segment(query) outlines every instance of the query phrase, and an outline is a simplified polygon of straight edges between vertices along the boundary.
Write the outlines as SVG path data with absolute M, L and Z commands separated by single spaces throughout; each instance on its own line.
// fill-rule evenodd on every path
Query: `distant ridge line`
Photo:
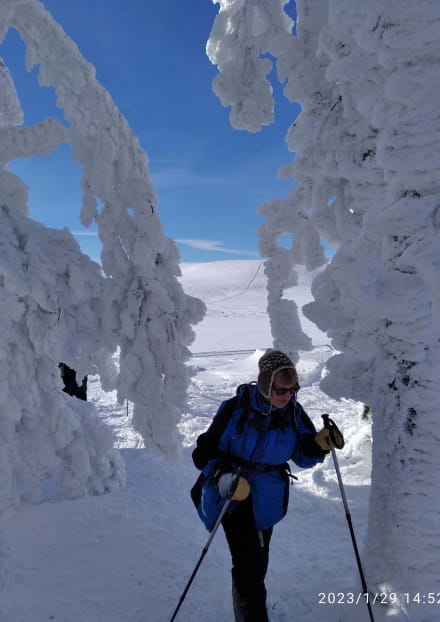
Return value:
M 272 346 L 267 347 L 257 348 L 238 350 L 214 351 L 200 352 L 191 353 L 192 358 L 198 358 L 220 356 L 225 356 L 243 354 L 251 354 L 257 351 L 265 351 L 272 348 Z M 331 351 L 335 351 L 335 348 L 330 344 L 318 344 L 313 346 L 310 351 L 323 348 L 327 348 Z
M 214 351 L 202 352 L 192 353 L 193 358 L 209 357 L 218 356 L 224 356 L 240 354 L 253 354 L 256 350 L 260 350 L 264 351 L 269 348 L 264 348 L 258 348 L 239 350 Z

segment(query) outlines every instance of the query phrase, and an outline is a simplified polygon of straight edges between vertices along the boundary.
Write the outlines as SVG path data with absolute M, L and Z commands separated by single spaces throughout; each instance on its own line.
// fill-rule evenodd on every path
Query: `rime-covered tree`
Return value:
M 159 221 L 145 153 L 108 93 L 96 81 L 94 68 L 81 56 L 80 52 L 38 0 L 7 0 L 0 9 L 0 41 L 11 26 L 19 32 L 25 44 L 27 69 L 39 64 L 38 82 L 43 86 L 53 86 L 68 127 L 50 117 L 32 127 L 19 127 L 24 119 L 12 79 L 4 62 L 0 62 L 0 215 L 2 235 L 0 243 L 0 365 L 1 369 L 0 392 L 0 511 L 24 501 L 38 501 L 48 483 L 71 497 L 118 488 L 124 477 L 122 461 L 113 449 L 113 438 L 97 418 L 92 405 L 64 395 L 58 365 L 61 361 L 76 369 L 79 376 L 99 372 L 104 389 L 117 389 L 119 400 L 128 399 L 134 403 L 133 425 L 143 434 L 146 446 L 159 448 L 166 453 L 176 452 L 178 415 L 186 396 L 188 347 L 194 337 L 191 325 L 202 319 L 203 303 L 184 294 L 179 281 L 179 258 L 175 244 L 164 235 Z M 6 169 L 11 160 L 49 152 L 61 143 L 70 143 L 73 157 L 83 166 L 81 221 L 87 226 L 96 221 L 102 243 L 102 268 L 82 254 L 70 231 L 48 229 L 28 217 L 27 189 L 21 180 Z M 119 348 L 119 366 L 113 367 L 112 357 Z
M 283 11 L 286 0 L 220 1 L 220 12 L 215 21 L 207 46 L 207 52 L 211 61 L 219 67 L 220 73 L 213 81 L 213 89 L 224 105 L 231 105 L 230 121 L 234 127 L 254 132 L 274 121 L 274 104 L 271 85 L 267 78 L 272 69 L 272 61 L 266 56 L 278 57 L 277 64 L 278 75 L 282 81 L 288 75 L 294 58 L 295 40 L 291 35 L 292 21 Z M 261 228 L 260 252 L 269 259 L 265 264 L 265 271 L 268 277 L 268 308 L 275 348 L 280 346 L 297 361 L 299 350 L 311 349 L 311 340 L 303 332 L 299 321 L 296 303 L 284 297 L 284 290 L 297 284 L 296 263 L 305 263 L 311 270 L 325 262 L 316 227 L 310 217 L 308 201 L 312 189 L 304 185 L 296 189 L 287 200 L 273 200 L 262 206 L 259 211 L 267 220 Z M 287 232 L 295 236 L 296 242 L 289 251 L 277 244 L 277 239 Z M 279 173 L 286 178 L 291 172 L 289 166 Z
M 271 88 L 266 77 L 269 67 L 266 52 L 277 58 L 278 78 L 286 81 L 285 96 L 301 105 L 301 114 L 289 130 L 288 143 L 296 158 L 280 172 L 300 182 L 285 200 L 268 202 L 261 210 L 268 220 L 262 229 L 261 251 L 269 257 L 269 298 L 286 287 L 280 273 L 290 275 L 292 263 L 301 262 L 313 267 L 322 261 L 318 246 L 319 236 L 338 247 L 338 252 L 313 284 L 314 300 L 303 311 L 327 332 L 339 354 L 328 360 L 328 374 L 321 385 L 330 396 L 353 398 L 370 404 L 373 414 L 373 466 L 368 531 L 364 550 L 370 588 L 410 593 L 435 591 L 440 578 L 439 538 L 436 527 L 440 504 L 436 483 L 438 476 L 436 455 L 440 432 L 437 424 L 438 378 L 440 369 L 439 320 L 439 251 L 440 81 L 440 4 L 434 0 L 408 1 L 297 0 L 297 36 L 293 36 L 284 10 L 285 0 L 223 1 L 207 48 L 211 59 L 221 69 L 213 87 L 225 105 L 232 105 L 231 119 L 235 126 L 255 131 L 271 120 Z M 407 607 L 411 620 L 435 620 L 437 613 L 416 603 Z M 268 304 L 279 346 L 292 347 L 277 336 L 285 333 L 289 320 L 283 316 L 282 332 L 272 304 Z M 289 232 L 295 237 L 292 249 L 285 252 L 276 246 L 276 237 Z M 420 503 L 427 509 L 420 520 Z

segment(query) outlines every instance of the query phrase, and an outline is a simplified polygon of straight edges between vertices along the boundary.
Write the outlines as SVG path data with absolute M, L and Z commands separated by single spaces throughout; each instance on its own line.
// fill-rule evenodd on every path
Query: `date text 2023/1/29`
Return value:
M 430 605 L 440 605 L 440 592 L 419 592 L 411 593 L 407 592 L 400 594 L 393 592 L 364 593 L 360 592 L 320 592 L 318 595 L 318 604 L 343 605 L 356 605 L 363 603 L 390 605 L 404 604 L 405 605 L 413 604 Z

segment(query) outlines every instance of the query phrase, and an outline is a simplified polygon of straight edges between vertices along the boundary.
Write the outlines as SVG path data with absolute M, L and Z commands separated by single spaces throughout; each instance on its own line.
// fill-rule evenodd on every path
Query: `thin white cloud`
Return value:
M 217 183 L 221 180 L 203 174 L 191 171 L 189 168 L 163 167 L 156 170 L 152 169 L 151 174 L 152 180 L 154 188 L 181 187 L 204 184 L 210 184 Z
M 196 249 L 203 250 L 209 252 L 219 252 L 228 254 L 232 254 L 243 255 L 253 257 L 257 257 L 259 256 L 257 252 L 238 249 L 225 248 L 220 241 L 216 241 L 199 239 L 177 239 L 176 242 L 189 246 Z
M 72 235 L 77 236 L 93 236 L 97 237 L 98 236 L 98 232 L 88 231 L 78 231 L 75 230 L 71 231 Z

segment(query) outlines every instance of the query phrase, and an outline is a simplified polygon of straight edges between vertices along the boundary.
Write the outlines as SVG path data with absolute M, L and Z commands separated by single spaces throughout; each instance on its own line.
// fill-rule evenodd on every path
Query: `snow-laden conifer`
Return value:
M 368 532 L 364 549 L 370 588 L 402 594 L 434 591 L 440 577 L 436 523 L 440 508 L 436 491 L 438 430 L 436 422 L 438 374 L 440 369 L 438 268 L 439 262 L 439 118 L 440 3 L 430 0 L 414 3 L 391 0 L 372 0 L 368 2 L 297 0 L 298 32 L 276 55 L 279 78 L 286 80 L 285 95 L 302 106 L 301 114 L 289 130 L 288 143 L 296 158 L 281 171 L 299 183 L 285 200 L 269 202 L 260 209 L 267 221 L 262 229 L 261 250 L 280 266 L 269 271 L 269 299 L 282 289 L 294 258 L 313 266 L 321 263 L 316 234 L 338 247 L 335 257 L 313 283 L 314 302 L 305 307 L 305 313 L 330 335 L 339 354 L 330 359 L 323 386 L 329 395 L 350 397 L 369 404 L 373 414 L 373 469 Z M 214 28 L 217 48 L 230 42 L 239 13 L 243 15 L 267 3 L 253 0 L 225 3 L 221 10 L 230 12 L 224 37 Z M 230 62 L 239 68 L 252 49 L 254 55 L 270 50 L 270 45 L 257 46 L 249 33 L 249 40 L 230 46 Z M 436 620 L 436 612 L 417 603 L 407 606 L 411 620 Z M 285 2 L 272 3 L 278 14 L 259 30 L 275 33 Z M 294 234 L 293 250 L 285 251 L 276 246 L 276 237 L 286 232 Z M 241 91 L 222 95 L 222 102 L 241 102 Z M 281 314 L 269 305 L 276 338 Z M 262 125 L 264 117 L 259 112 L 247 126 Z M 289 324 L 284 315 L 282 335 Z M 426 508 L 422 519 L 419 504 Z
M 55 119 L 46 119 L 32 127 L 16 127 L 23 119 L 12 78 L 4 64 L 0 65 L 0 167 L 0 215 L 2 235 L 0 246 L 1 354 L 0 497 L 0 510 L 24 501 L 38 501 L 49 487 L 72 497 L 116 489 L 124 479 L 123 463 L 113 448 L 113 439 L 98 420 L 93 405 L 63 394 L 58 362 L 63 362 L 76 369 L 78 377 L 99 372 L 104 389 L 117 389 L 119 401 L 127 399 L 134 403 L 133 425 L 142 433 L 146 445 L 171 453 L 176 451 L 178 413 L 184 402 L 188 376 L 186 364 L 193 335 L 191 325 L 201 319 L 204 307 L 198 300 L 185 295 L 179 282 L 178 252 L 173 242 L 163 234 L 148 170 L 147 159 L 137 139 L 107 93 L 96 80 L 94 68 L 81 55 L 76 46 L 37 0 L 10 0 L 0 9 L 0 33 L 2 38 L 10 27 L 16 28 L 26 45 L 26 67 L 39 66 L 38 79 L 41 85 L 54 87 L 58 106 L 63 109 L 68 128 Z M 48 154 L 62 143 L 71 143 L 73 157 L 83 166 L 81 221 L 87 226 L 96 221 L 102 243 L 102 268 L 83 254 L 69 231 L 51 230 L 28 218 L 27 189 L 19 178 L 6 169 L 12 159 Z M 120 353 L 117 367 L 111 362 L 116 351 Z
M 224 105 L 231 105 L 230 123 L 236 128 L 255 132 L 274 121 L 274 103 L 271 84 L 268 79 L 273 63 L 267 55 L 277 58 L 277 71 L 281 81 L 289 76 L 293 66 L 300 63 L 304 55 L 303 51 L 291 34 L 292 21 L 283 10 L 286 0 L 229 0 L 220 2 L 220 11 L 215 21 L 207 46 L 207 52 L 211 61 L 219 67 L 220 73 L 214 80 L 213 88 Z M 272 200 L 260 207 L 260 214 L 266 218 L 266 222 L 260 229 L 260 253 L 269 258 L 265 263 L 265 271 L 268 277 L 268 308 L 275 347 L 284 349 L 294 360 L 298 360 L 298 351 L 311 349 L 311 341 L 302 330 L 295 301 L 285 298 L 284 291 L 297 283 L 295 264 L 306 263 L 311 270 L 325 263 L 318 232 L 310 216 L 309 193 L 304 186 L 296 189 L 287 200 Z M 292 234 L 296 242 L 288 250 L 276 243 L 283 234 Z M 286 177 L 291 174 L 290 167 L 285 166 L 279 176 Z M 305 92 L 309 92 L 305 83 Z

